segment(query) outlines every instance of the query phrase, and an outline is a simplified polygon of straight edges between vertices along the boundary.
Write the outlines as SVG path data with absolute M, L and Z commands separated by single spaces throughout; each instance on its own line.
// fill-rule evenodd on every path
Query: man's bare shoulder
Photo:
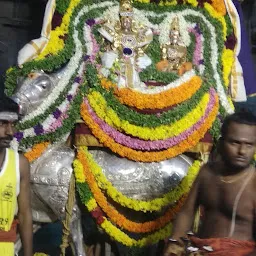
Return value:
M 27 159 L 23 154 L 19 153 L 19 159 L 20 171 L 21 177 L 24 176 L 29 176 L 30 174 L 30 165 Z
M 221 163 L 216 161 L 217 162 L 210 161 L 212 162 L 208 162 L 204 164 L 203 164 L 200 170 L 200 175 L 214 175 L 218 174 L 218 170 L 221 166 Z
M 252 181 L 253 183 L 253 187 L 256 192 L 256 168 L 254 167 L 253 166 L 254 170 L 254 173 Z
M 201 181 L 201 180 L 210 178 L 214 176 L 217 176 L 219 174 L 219 170 L 221 166 L 221 163 L 217 162 L 207 162 L 209 163 L 205 163 L 200 169 L 200 171 L 197 178 Z

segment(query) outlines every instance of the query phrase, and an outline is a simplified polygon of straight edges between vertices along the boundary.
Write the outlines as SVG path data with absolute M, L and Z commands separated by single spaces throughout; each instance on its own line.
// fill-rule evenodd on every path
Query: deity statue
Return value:
M 130 0 L 120 0 L 119 19 L 113 26 L 108 20 L 103 24 L 99 30 L 100 34 L 110 43 L 110 47 L 101 55 L 102 66 L 100 72 L 104 77 L 109 77 L 113 68 L 115 76 L 114 79 L 119 88 L 127 87 L 136 89 L 137 88 L 143 87 L 144 84 L 140 81 L 139 72 L 149 66 L 152 62 L 150 58 L 143 52 L 153 39 L 153 31 L 141 24 L 136 24 L 133 17 L 133 8 Z
M 168 43 L 161 46 L 162 52 L 162 61 L 158 62 L 156 66 L 159 71 L 168 72 L 175 72 L 181 75 L 192 68 L 192 64 L 190 62 L 186 62 L 187 50 L 182 40 L 180 33 L 179 21 L 178 17 L 175 17 L 172 22 L 170 26 L 170 30 L 169 37 L 170 39 Z

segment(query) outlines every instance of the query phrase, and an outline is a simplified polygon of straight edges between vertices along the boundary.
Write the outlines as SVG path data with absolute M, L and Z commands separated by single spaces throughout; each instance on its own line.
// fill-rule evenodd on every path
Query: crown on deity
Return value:
M 130 0 L 120 0 L 120 7 L 119 12 L 120 16 L 133 16 L 133 10 L 132 1 Z
M 171 30 L 180 31 L 179 20 L 180 19 L 176 16 L 175 16 L 172 21 L 170 26 Z

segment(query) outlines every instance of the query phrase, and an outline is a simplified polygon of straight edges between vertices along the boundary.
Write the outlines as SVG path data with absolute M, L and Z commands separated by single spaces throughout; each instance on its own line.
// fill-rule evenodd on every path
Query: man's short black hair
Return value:
M 226 117 L 221 128 L 221 135 L 224 139 L 228 131 L 228 129 L 231 123 L 245 124 L 247 125 L 256 126 L 256 116 L 250 112 L 248 111 L 240 111 Z
M 8 97 L 4 95 L 1 95 L 0 100 L 0 112 L 13 112 L 19 114 L 19 107 L 17 103 L 15 101 Z

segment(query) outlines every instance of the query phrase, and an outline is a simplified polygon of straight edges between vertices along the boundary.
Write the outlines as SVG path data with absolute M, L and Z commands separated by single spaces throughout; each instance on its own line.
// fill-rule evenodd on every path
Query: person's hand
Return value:
M 163 254 L 163 256 L 181 256 L 185 255 L 185 249 L 183 245 L 177 242 L 178 243 L 169 242 L 165 247 Z

